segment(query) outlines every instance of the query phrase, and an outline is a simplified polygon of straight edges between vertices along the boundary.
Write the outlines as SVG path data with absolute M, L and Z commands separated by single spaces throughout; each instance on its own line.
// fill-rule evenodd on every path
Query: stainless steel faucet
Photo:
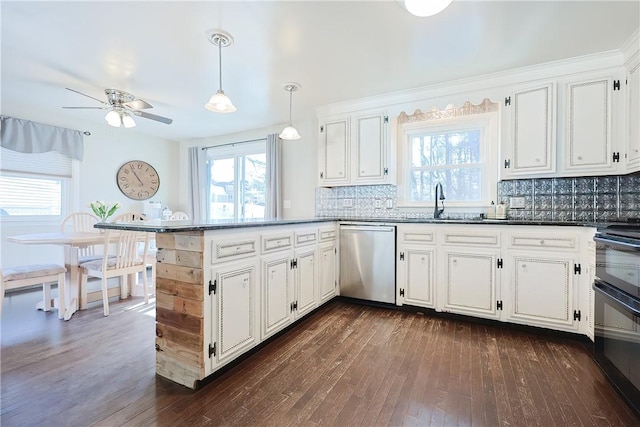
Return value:
M 444 211 L 444 204 L 445 196 L 443 190 L 443 188 L 441 182 L 438 182 L 435 187 L 435 199 L 434 218 L 440 218 Z M 438 207 L 438 200 L 442 201 L 442 208 Z

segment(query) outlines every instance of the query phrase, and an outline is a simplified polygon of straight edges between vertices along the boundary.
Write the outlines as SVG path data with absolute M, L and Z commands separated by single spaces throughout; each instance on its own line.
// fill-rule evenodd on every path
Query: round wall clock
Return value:
M 145 200 L 154 196 L 158 191 L 160 183 L 159 177 L 155 168 L 146 162 L 138 160 L 133 160 L 127 162 L 120 167 L 117 173 L 117 184 L 121 192 L 130 199 L 137 200 Z

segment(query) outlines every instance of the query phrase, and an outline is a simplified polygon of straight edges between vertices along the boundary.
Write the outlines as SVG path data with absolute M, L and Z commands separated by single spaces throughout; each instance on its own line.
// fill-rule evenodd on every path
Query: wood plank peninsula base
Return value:
M 156 233 L 157 257 L 156 302 L 156 373 L 161 376 L 190 388 L 196 388 L 198 381 L 205 377 L 204 342 L 204 296 L 205 292 L 203 267 L 204 231 L 191 231 L 187 232 Z

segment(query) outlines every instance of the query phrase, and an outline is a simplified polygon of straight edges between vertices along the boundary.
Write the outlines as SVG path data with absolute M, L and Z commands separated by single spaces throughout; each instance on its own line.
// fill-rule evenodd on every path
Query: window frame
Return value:
M 416 169 L 411 166 L 411 157 L 410 139 L 412 135 L 429 133 L 431 134 L 440 132 L 445 133 L 477 129 L 481 131 L 480 144 L 480 156 L 482 188 L 482 195 L 479 201 L 459 201 L 445 200 L 445 207 L 454 209 L 484 208 L 496 200 L 498 171 L 499 121 L 499 112 L 488 112 L 457 117 L 401 123 L 398 127 L 398 152 L 399 165 L 398 188 L 398 207 L 434 207 L 434 201 L 417 201 L 411 200 L 410 173 Z M 447 188 L 443 188 L 445 195 L 447 195 Z
M 207 219 L 213 221 L 221 219 L 211 217 L 211 196 L 210 192 L 211 184 L 211 163 L 215 160 L 227 159 L 233 157 L 234 159 L 234 180 L 236 183 L 234 186 L 234 212 L 233 221 L 244 219 L 244 212 L 241 219 L 239 213 L 243 206 L 240 202 L 242 193 L 241 187 L 237 181 L 240 162 L 240 158 L 244 159 L 247 155 L 264 154 L 266 162 L 267 147 L 266 140 L 262 141 L 217 147 L 212 147 L 207 150 L 207 158 L 206 162 L 207 174 L 207 196 L 206 213 Z M 265 187 L 265 216 L 266 214 L 266 200 L 268 195 Z M 268 162 L 265 166 L 265 171 L 269 167 Z M 244 176 L 244 163 L 241 166 Z M 267 174 L 265 172 L 265 179 Z

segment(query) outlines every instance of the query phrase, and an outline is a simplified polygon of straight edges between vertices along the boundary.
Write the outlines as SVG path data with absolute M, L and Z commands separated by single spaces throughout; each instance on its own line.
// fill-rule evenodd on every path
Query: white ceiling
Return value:
M 219 135 L 282 124 L 288 121 L 288 94 L 281 88 L 286 81 L 300 82 L 302 88 L 293 94 L 293 120 L 312 117 L 316 106 L 407 89 L 529 65 L 616 49 L 640 26 L 640 1 L 454 1 L 449 8 L 435 17 L 419 18 L 410 15 L 395 1 L 225 1 L 175 2 L 131 1 L 39 2 L 2 0 L 1 4 L 1 97 L 3 113 L 30 108 L 107 127 L 102 110 L 62 110 L 61 106 L 98 106 L 97 102 L 64 89 L 69 87 L 102 99 L 105 87 L 126 90 L 155 106 L 148 112 L 175 119 L 171 126 L 137 117 L 137 131 L 175 140 Z M 229 32 L 235 39 L 233 46 L 222 49 L 223 87 L 239 110 L 233 114 L 215 114 L 202 107 L 218 87 L 218 49 L 207 40 L 206 31 L 216 28 Z

